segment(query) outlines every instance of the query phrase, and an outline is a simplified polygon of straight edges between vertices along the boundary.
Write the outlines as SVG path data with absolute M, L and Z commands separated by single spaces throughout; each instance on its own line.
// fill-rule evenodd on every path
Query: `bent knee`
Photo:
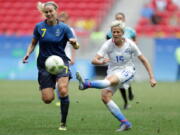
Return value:
M 51 88 L 46 88 L 41 90 L 42 94 L 41 92 L 42 96 L 42 98 L 43 102 L 47 104 L 51 103 L 54 99 L 54 90 Z
M 102 96 L 101 99 L 104 104 L 107 104 L 110 100 L 111 99 L 107 96 Z
M 67 87 L 60 87 L 60 94 L 63 98 L 64 97 L 68 95 L 68 91 Z
M 105 91 L 107 90 L 103 91 L 102 91 L 101 95 L 101 99 L 104 104 L 106 104 L 111 100 L 112 96 L 112 92 L 110 91 Z
M 62 98 L 63 97 L 64 97 L 68 95 L 68 94 L 67 90 L 61 90 L 60 94 Z
M 43 97 L 42 99 L 45 104 L 50 104 L 54 99 L 54 97 Z

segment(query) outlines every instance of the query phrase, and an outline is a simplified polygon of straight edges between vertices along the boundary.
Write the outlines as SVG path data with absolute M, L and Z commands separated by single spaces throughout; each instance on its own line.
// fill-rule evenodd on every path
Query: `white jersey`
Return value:
M 110 60 L 108 64 L 108 69 L 107 73 L 109 74 L 110 73 L 113 71 L 126 68 L 127 67 L 134 67 L 133 60 L 132 62 L 133 56 L 140 56 L 142 54 L 141 52 L 135 43 L 129 39 L 125 38 L 125 41 L 122 47 L 120 47 L 120 48 L 116 46 L 112 39 L 110 39 L 105 42 L 97 53 L 99 55 L 103 57 L 109 56 L 108 57 Z
M 72 46 L 68 41 L 65 48 L 65 53 L 70 60 L 72 57 Z M 77 37 L 73 28 L 71 26 L 70 28 L 73 34 L 75 39 L 77 39 Z

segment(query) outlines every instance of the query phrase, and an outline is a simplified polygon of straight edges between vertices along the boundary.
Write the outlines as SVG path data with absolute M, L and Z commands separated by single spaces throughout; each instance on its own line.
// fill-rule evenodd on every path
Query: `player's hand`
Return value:
M 22 61 L 23 64 L 24 62 L 24 64 L 29 62 L 27 61 L 29 57 L 27 54 L 26 57 L 25 55 Z
M 157 83 L 155 79 L 153 78 L 151 79 L 150 80 L 151 87 L 157 86 L 156 85 Z
M 71 60 L 69 64 L 72 65 L 74 65 L 75 61 L 73 60 Z
M 79 44 L 76 40 L 77 39 L 70 39 L 69 41 L 71 45 L 72 45 L 74 49 L 79 49 L 80 45 Z
M 77 41 L 74 47 L 74 49 L 79 49 L 80 46 L 78 42 Z
M 74 49 L 79 49 L 80 46 L 78 42 L 73 42 L 71 43 Z
M 102 64 L 107 64 L 110 60 L 111 59 L 105 58 L 102 60 Z

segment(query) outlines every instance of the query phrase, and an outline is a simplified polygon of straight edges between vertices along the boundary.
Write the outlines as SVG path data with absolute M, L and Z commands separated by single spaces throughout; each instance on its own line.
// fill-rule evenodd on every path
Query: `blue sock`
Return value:
M 61 104 L 60 108 L 61 112 L 61 123 L 67 124 L 66 123 L 66 121 L 68 113 L 70 101 L 69 100 L 69 96 L 65 96 L 67 97 L 63 97 L 59 98 L 61 99 Z
M 105 79 L 106 80 L 96 80 L 92 81 L 86 80 L 84 84 L 87 88 L 96 88 L 100 89 L 105 88 L 110 86 L 110 81 Z
M 121 122 L 128 123 L 128 121 L 123 114 L 120 109 L 115 103 L 113 100 L 110 100 L 106 105 L 110 112 Z

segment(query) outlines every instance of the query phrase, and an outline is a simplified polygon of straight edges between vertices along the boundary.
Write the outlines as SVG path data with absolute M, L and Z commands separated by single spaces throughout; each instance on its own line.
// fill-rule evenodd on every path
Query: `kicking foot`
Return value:
M 66 131 L 67 129 L 66 125 L 63 123 L 61 123 L 59 128 L 57 129 L 61 131 Z
M 85 81 L 81 76 L 79 72 L 76 72 L 76 78 L 79 82 L 79 88 L 80 90 L 84 90 L 88 87 L 85 86 Z
M 120 128 L 115 131 L 119 132 L 126 131 L 132 128 L 132 124 L 129 122 L 125 123 L 121 123 Z

